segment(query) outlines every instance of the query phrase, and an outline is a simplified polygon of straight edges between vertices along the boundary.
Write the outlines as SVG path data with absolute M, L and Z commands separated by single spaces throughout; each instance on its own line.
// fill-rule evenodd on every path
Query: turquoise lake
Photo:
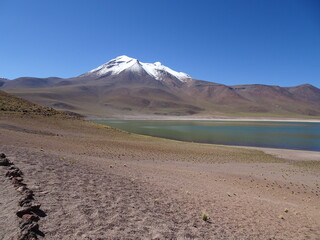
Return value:
M 237 122 L 233 121 L 171 121 L 169 120 L 165 121 L 161 120 L 157 121 L 141 120 L 114 120 L 102 121 L 94 121 L 94 122 L 107 125 L 134 133 L 184 141 L 205 143 L 229 145 L 264 147 L 305 150 L 320 151 L 320 123 L 272 122 L 263 122 L 241 121 Z

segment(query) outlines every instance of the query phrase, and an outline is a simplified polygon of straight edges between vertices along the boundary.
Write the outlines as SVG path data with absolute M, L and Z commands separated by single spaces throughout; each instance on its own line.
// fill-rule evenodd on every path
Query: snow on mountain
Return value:
M 168 73 L 183 82 L 191 78 L 188 74 L 181 72 L 177 72 L 163 65 L 159 62 L 151 63 L 143 63 L 136 59 L 128 57 L 123 55 L 115 58 L 104 64 L 86 73 L 85 75 L 90 75 L 94 74 L 98 76 L 109 75 L 115 75 L 125 70 L 128 70 L 136 72 L 144 71 L 148 74 L 156 79 L 161 81 Z

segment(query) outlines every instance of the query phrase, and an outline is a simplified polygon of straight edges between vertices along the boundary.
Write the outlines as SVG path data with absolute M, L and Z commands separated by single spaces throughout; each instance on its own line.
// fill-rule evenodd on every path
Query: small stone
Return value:
M 39 229 L 39 225 L 37 223 L 33 222 L 29 219 L 30 220 L 22 220 L 19 225 L 20 229 L 23 231 L 33 232 L 37 232 Z
M 21 177 L 16 177 L 16 180 L 20 182 L 24 181 L 23 180 L 23 178 Z
M 26 188 L 23 193 L 25 195 L 29 195 L 34 196 L 34 195 L 33 191 L 28 188 Z
M 7 171 L 6 176 L 7 177 L 11 178 L 16 177 L 21 177 L 23 175 L 21 171 L 18 169 L 13 169 L 15 170 L 11 170 Z
M 24 187 L 26 190 L 26 184 L 19 182 L 17 183 L 16 184 L 15 182 L 14 187 L 17 189 L 21 187 Z M 22 190 L 21 192 L 22 194 L 24 190 Z
M 29 199 L 33 199 L 34 196 L 33 191 L 29 190 L 30 191 L 25 191 L 21 193 L 23 194 L 22 198 Z
M 37 202 L 32 202 L 31 206 L 29 206 L 33 209 L 31 210 L 39 210 L 41 206 L 41 204 Z
M 18 191 L 22 193 L 23 192 L 27 189 L 25 185 L 22 185 L 16 189 Z
M 11 180 L 14 185 L 16 189 L 22 186 L 26 186 L 26 184 L 22 182 L 17 181 L 16 179 L 12 178 Z
M 33 200 L 33 196 L 32 198 L 24 198 L 24 197 L 20 199 L 19 202 L 19 206 L 21 206 L 21 207 L 30 205 Z
M 38 239 L 36 234 L 37 233 L 26 230 L 23 230 L 20 234 L 18 238 L 18 240 L 36 240 Z
M 13 177 L 11 180 L 13 184 L 17 184 L 22 182 L 23 180 L 23 178 L 21 177 Z
M 16 215 L 21 218 L 23 215 L 32 213 L 32 211 L 31 207 L 25 207 L 20 209 L 16 212 Z
M 20 209 L 16 212 L 16 215 L 21 218 L 23 215 L 27 214 L 31 214 L 35 211 L 39 210 L 41 206 L 41 204 L 36 202 L 33 202 L 29 205 L 31 206 L 27 206 Z
M 4 153 L 0 153 L 0 158 L 6 158 L 6 155 Z
M 30 219 L 22 219 L 19 223 L 19 228 L 21 229 L 25 229 L 28 224 L 29 226 L 32 222 L 32 220 Z
M 24 207 L 28 207 L 32 209 L 32 211 L 35 211 L 40 209 L 41 205 L 41 204 L 32 200 L 30 201 L 26 201 L 23 206 Z
M 29 185 L 30 188 L 35 190 L 39 190 L 41 188 L 37 185 Z
M 6 158 L 0 158 L 0 166 L 8 166 L 12 165 L 11 161 Z
M 13 184 L 16 184 L 20 182 L 18 181 L 17 181 L 16 177 L 13 177 L 11 180 Z
M 39 216 L 35 214 L 24 214 L 21 218 L 24 220 L 38 221 L 39 220 Z
M 33 223 L 29 225 L 28 228 L 29 229 L 34 232 L 40 231 L 39 230 L 39 225 L 37 223 Z

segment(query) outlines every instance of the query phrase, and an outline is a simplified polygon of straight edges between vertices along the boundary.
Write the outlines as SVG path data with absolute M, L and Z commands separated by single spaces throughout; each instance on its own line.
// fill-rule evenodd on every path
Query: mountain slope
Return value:
M 70 111 L 94 118 L 115 118 L 123 116 L 152 115 L 189 115 L 208 116 L 291 117 L 320 117 L 320 89 L 308 84 L 292 87 L 285 87 L 262 85 L 246 85 L 230 86 L 194 79 L 186 73 L 177 72 L 159 63 L 143 63 L 138 60 L 125 56 L 120 56 L 92 70 L 73 78 L 66 79 L 54 78 L 21 78 L 13 80 L 0 80 L 0 88 L 38 103 L 59 109 Z

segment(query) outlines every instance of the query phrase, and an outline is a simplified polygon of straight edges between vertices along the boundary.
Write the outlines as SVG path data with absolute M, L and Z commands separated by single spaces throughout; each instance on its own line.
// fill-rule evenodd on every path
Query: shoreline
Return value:
M 89 117 L 85 118 L 85 120 L 92 121 L 98 120 L 101 121 L 131 121 L 129 120 L 138 121 L 217 121 L 244 122 L 248 121 L 249 122 L 281 122 L 312 123 L 320 123 L 320 119 L 304 119 L 296 118 L 298 119 L 292 118 L 212 118 L 208 117 L 198 118 L 185 117 L 167 116 L 160 117 L 148 116 L 120 116 L 122 117 L 108 118 L 103 118 L 95 117 L 97 118 Z
M 133 133 L 131 132 L 129 133 L 145 136 L 173 141 L 184 142 L 189 143 L 204 144 L 216 146 L 241 148 L 252 150 L 259 150 L 264 152 L 264 153 L 272 155 L 283 159 L 295 161 L 320 161 L 320 151 L 313 150 L 291 149 L 279 148 L 250 146 L 236 145 L 219 144 L 211 143 L 197 142 L 193 142 L 175 139 L 172 139 L 163 137 Z M 119 119 L 115 120 L 98 120 L 101 121 L 128 121 L 126 120 L 122 120 Z M 86 120 L 89 121 L 95 121 L 93 120 Z M 229 120 L 224 120 L 227 121 Z M 247 120 L 242 120 L 245 121 Z M 276 122 L 278 121 L 273 121 Z M 115 128 L 118 129 L 120 128 Z
M 254 147 L 246 146 L 231 146 L 241 148 L 252 150 L 258 150 L 262 151 L 267 154 L 283 159 L 291 161 L 319 161 L 320 163 L 320 151 L 304 150 L 287 149 L 275 148 Z M 223 146 L 227 146 L 225 145 L 220 145 Z

